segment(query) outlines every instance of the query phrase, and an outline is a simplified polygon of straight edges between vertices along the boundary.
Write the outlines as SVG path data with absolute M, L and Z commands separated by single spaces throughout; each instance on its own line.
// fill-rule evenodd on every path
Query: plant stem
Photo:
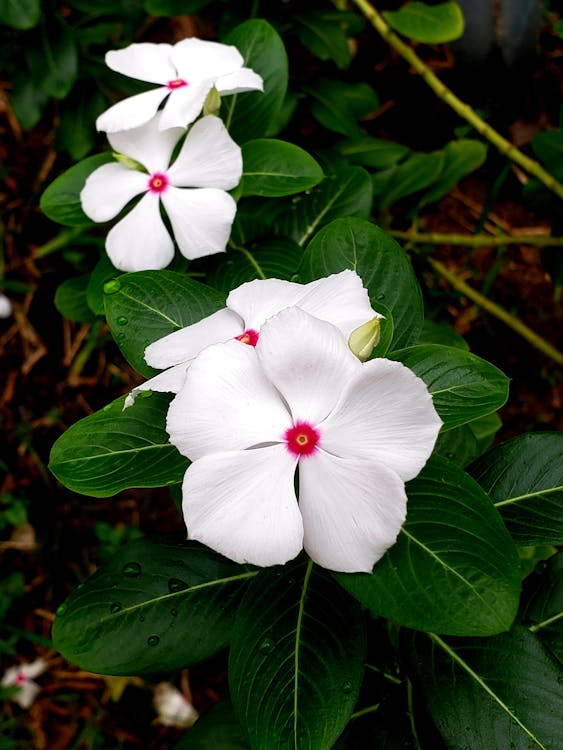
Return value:
M 472 126 L 504 155 L 535 177 L 559 197 L 563 199 L 563 185 L 558 181 L 534 160 L 524 154 L 513 144 L 502 136 L 475 113 L 469 105 L 459 99 L 426 65 L 418 56 L 411 47 L 406 44 L 393 32 L 383 18 L 372 4 L 366 0 L 353 0 L 354 3 L 372 25 L 385 40 L 391 46 L 416 70 L 427 84 L 437 95 L 441 99 Z
M 388 234 L 398 239 L 420 244 L 453 245 L 459 245 L 469 247 L 495 247 L 514 244 L 519 245 L 528 245 L 538 247 L 563 246 L 563 237 L 554 237 L 543 235 L 493 235 L 479 234 L 473 235 L 438 233 L 423 233 L 392 230 L 387 230 Z
M 34 259 L 42 258 L 60 249 L 66 248 L 74 238 L 84 231 L 84 227 L 72 227 L 74 228 L 65 229 L 60 232 L 53 238 L 41 246 L 36 248 L 33 255 Z
M 563 353 L 506 310 L 475 290 L 454 274 L 442 263 L 430 257 L 425 258 L 436 272 L 450 283 L 456 289 L 479 306 L 502 321 L 536 348 L 560 365 L 563 365 Z

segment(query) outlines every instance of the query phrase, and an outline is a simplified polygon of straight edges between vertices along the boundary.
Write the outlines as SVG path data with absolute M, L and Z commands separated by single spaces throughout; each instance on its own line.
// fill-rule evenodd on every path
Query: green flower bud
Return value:
M 218 116 L 220 108 L 221 103 L 221 99 L 219 93 L 215 87 L 212 87 L 208 94 L 204 103 L 203 110 L 203 116 L 212 115 Z
M 116 152 L 112 152 L 112 154 L 115 159 L 126 167 L 130 169 L 142 172 L 146 172 L 147 171 L 143 165 L 139 162 L 123 154 Z
M 356 356 L 363 362 L 369 358 L 374 348 L 378 343 L 380 339 L 380 316 L 376 316 L 364 324 L 352 331 L 348 341 L 349 347 L 355 356 Z

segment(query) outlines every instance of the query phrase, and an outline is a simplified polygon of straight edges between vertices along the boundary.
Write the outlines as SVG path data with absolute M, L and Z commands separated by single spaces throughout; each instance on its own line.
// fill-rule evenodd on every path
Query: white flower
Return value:
M 0 686 L 5 687 L 16 686 L 20 689 L 13 695 L 11 699 L 19 704 L 22 708 L 27 709 L 32 705 L 40 688 L 33 680 L 47 669 L 47 663 L 44 659 L 40 658 L 33 662 L 17 665 L 7 669 L 0 683 Z
M 11 301 L 3 294 L 0 293 L 0 319 L 7 318 L 11 315 L 13 310 Z
M 187 697 L 169 682 L 160 682 L 155 689 L 153 703 L 158 716 L 158 721 L 165 726 L 180 728 L 190 728 L 200 716 Z
M 171 263 L 174 253 L 174 244 L 161 218 L 160 209 L 164 207 L 181 254 L 191 259 L 224 251 L 236 211 L 236 202 L 226 191 L 236 186 L 242 176 L 242 160 L 240 148 L 230 137 L 222 121 L 214 116 L 204 117 L 192 126 L 174 162 L 170 165 L 172 153 L 183 132 L 178 129 L 158 131 L 158 116 L 137 129 L 107 135 L 113 150 L 141 164 L 148 172 L 142 172 L 119 161 L 102 165 L 89 176 L 81 193 L 82 209 L 93 221 L 102 222 L 113 218 L 137 195 L 145 193 L 132 210 L 111 229 L 106 240 L 106 250 L 115 267 L 124 271 L 160 269 Z
M 177 393 L 183 384 L 187 369 L 192 359 L 207 346 L 234 338 L 251 345 L 256 345 L 260 329 L 265 320 L 285 308 L 294 305 L 321 319 L 329 321 L 340 329 L 346 338 L 359 326 L 376 316 L 381 317 L 372 310 L 367 293 L 360 278 L 354 271 L 346 270 L 340 273 L 304 285 L 277 279 L 254 280 L 243 284 L 231 292 L 227 298 L 226 307 L 194 324 L 174 332 L 148 346 L 145 352 L 145 361 L 151 366 L 164 371 L 133 390 L 126 399 L 125 407 L 130 406 L 139 392 L 149 390 Z
M 441 425 L 425 383 L 400 363 L 378 358 L 362 364 L 350 351 L 341 331 L 293 306 L 264 323 L 255 349 L 230 342 L 206 348 L 190 365 L 184 386 L 170 404 L 166 426 L 172 443 L 192 461 L 183 481 L 183 510 L 189 538 L 196 539 L 237 562 L 266 566 L 285 563 L 304 549 L 315 562 L 328 569 L 346 572 L 367 572 L 395 541 L 407 513 L 404 482 L 418 475 L 432 451 Z M 298 501 L 294 483 L 298 467 Z
M 221 96 L 251 90 L 263 90 L 263 79 L 249 68 L 243 67 L 244 61 L 238 50 L 232 46 L 190 37 L 175 44 L 136 43 L 118 51 L 111 51 L 106 54 L 106 63 L 113 70 L 129 77 L 152 83 L 159 84 L 158 88 L 133 96 L 114 105 L 99 117 L 96 122 L 97 130 L 112 132 L 138 127 L 153 117 L 162 101 L 167 97 L 159 124 L 161 130 L 176 127 L 185 127 L 196 119 L 202 110 L 206 97 L 214 86 Z

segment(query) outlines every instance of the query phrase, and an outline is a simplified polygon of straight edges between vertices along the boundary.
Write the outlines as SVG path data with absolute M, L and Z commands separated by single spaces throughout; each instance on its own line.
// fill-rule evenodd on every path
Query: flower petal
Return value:
M 189 259 L 197 258 L 225 251 L 236 211 L 236 202 L 227 192 L 213 188 L 189 189 L 169 186 L 161 197 L 171 223 L 175 239 L 182 254 Z
M 147 391 L 154 391 L 168 393 L 178 393 L 184 384 L 189 363 L 183 363 L 167 369 L 150 379 L 134 388 L 127 396 L 124 403 L 124 409 L 130 407 L 134 402 L 139 393 Z
M 217 343 L 225 342 L 243 333 L 244 329 L 239 317 L 233 312 L 224 308 L 204 318 L 196 323 L 173 332 L 149 345 L 145 350 L 145 360 L 150 366 L 162 369 L 182 363 L 186 363 L 208 346 Z
M 106 240 L 106 250 L 111 261 L 116 268 L 123 271 L 156 270 L 163 268 L 170 263 L 174 255 L 174 246 L 161 218 L 158 196 L 147 193 L 133 209 L 111 229 Z
M 129 77 L 153 83 L 165 84 L 169 81 L 177 78 L 177 73 L 171 58 L 172 48 L 171 44 L 139 43 L 134 43 L 122 49 L 107 52 L 105 59 L 107 65 L 113 70 Z
M 181 128 L 173 128 L 163 131 L 159 129 L 161 115 L 157 114 L 146 123 L 138 127 L 115 133 L 108 133 L 107 137 L 114 151 L 125 155 L 141 163 L 149 172 L 166 171 L 168 167 L 174 147 L 185 131 Z
M 256 352 L 266 375 L 287 401 L 295 421 L 304 420 L 315 426 L 327 417 L 338 401 L 340 393 L 350 379 L 362 366 L 349 349 L 347 342 L 339 330 L 329 323 L 317 319 L 296 307 L 291 307 L 271 318 L 262 326 Z
M 135 128 L 145 123 L 155 115 L 161 102 L 170 92 L 165 86 L 132 96 L 117 103 L 100 115 L 96 121 L 96 127 L 98 131 L 113 132 Z
M 80 194 L 82 209 L 91 220 L 98 222 L 104 222 L 116 216 L 129 202 L 133 198 L 148 189 L 148 175 L 132 170 L 117 162 L 113 162 L 103 165 L 90 174 Z
M 173 185 L 180 187 L 212 187 L 227 190 L 236 186 L 242 177 L 242 160 L 241 149 L 232 139 L 222 121 L 216 116 L 206 116 L 194 124 L 190 130 L 177 158 L 168 171 L 168 176 Z
M 184 386 L 170 404 L 167 419 L 167 429 L 171 441 L 182 454 L 194 461 L 204 455 L 226 451 L 250 448 L 263 443 L 280 442 L 285 431 L 291 424 L 290 416 L 278 393 L 265 377 L 260 367 L 253 347 L 237 341 L 231 341 L 224 344 L 217 344 L 206 349 L 194 360 L 189 368 Z
M 227 298 L 227 307 L 236 312 L 244 320 L 245 329 L 251 328 L 259 331 L 265 321 L 282 310 L 297 304 L 298 300 L 302 297 L 304 286 L 300 284 L 277 279 L 257 279 L 243 284 L 230 292 Z
M 202 111 L 205 100 L 212 87 L 212 82 L 206 81 L 192 83 L 172 91 L 164 107 L 160 124 L 160 129 L 180 127 L 184 129 L 199 116 Z
M 380 462 L 398 474 L 404 482 L 418 474 L 431 454 L 442 423 L 434 407 L 431 396 L 424 382 L 401 363 L 383 359 L 375 359 L 363 364 L 360 371 L 346 385 L 334 410 L 322 425 L 323 447 L 326 451 L 342 457 L 364 457 Z
M 24 709 L 29 709 L 33 703 L 41 688 L 36 683 L 31 680 L 29 680 L 19 687 L 21 688 L 12 696 L 12 700 L 16 702 Z
M 244 67 L 231 73 L 222 76 L 216 80 L 215 85 L 218 92 L 222 95 L 229 95 L 234 93 L 255 90 L 264 91 L 263 80 L 261 76 L 249 68 Z
M 242 67 L 244 63 L 243 57 L 236 47 L 215 42 L 206 41 L 195 38 L 189 38 L 176 43 L 172 51 L 172 60 L 176 68 L 179 77 L 187 81 L 190 85 L 194 82 L 205 80 L 213 81 L 219 77 L 226 75 Z
M 219 453 L 202 458 L 191 465 L 186 472 L 183 484 L 183 510 L 189 538 L 198 540 L 236 562 L 265 566 L 282 564 L 294 558 L 302 549 L 303 527 L 294 489 L 295 460 L 282 445 L 276 445 L 248 451 L 238 451 Z
M 395 541 L 406 516 L 407 499 L 404 484 L 395 472 L 376 462 L 358 458 L 342 459 L 320 450 L 310 457 L 299 461 L 299 506 L 303 517 L 304 531 L 304 548 L 315 562 L 327 569 L 344 572 L 370 572 L 374 564 Z

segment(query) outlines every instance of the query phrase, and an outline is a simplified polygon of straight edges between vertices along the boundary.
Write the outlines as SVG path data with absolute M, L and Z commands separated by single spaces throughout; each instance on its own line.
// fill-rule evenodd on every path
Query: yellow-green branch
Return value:
M 471 247 L 495 247 L 509 245 L 526 245 L 538 247 L 563 246 L 563 237 L 553 237 L 545 235 L 491 235 L 481 234 L 473 235 L 438 233 L 423 233 L 393 230 L 387 230 L 388 234 L 398 239 L 418 244 L 453 245 Z
M 563 199 L 563 186 L 537 162 L 524 154 L 513 144 L 503 137 L 474 112 L 470 106 L 462 101 L 432 72 L 418 56 L 411 47 L 406 44 L 393 32 L 383 18 L 372 4 L 366 0 L 353 0 L 354 3 L 372 25 L 385 40 L 392 47 L 416 70 L 431 89 L 447 104 L 499 150 L 504 155 L 539 180 L 550 190 Z

